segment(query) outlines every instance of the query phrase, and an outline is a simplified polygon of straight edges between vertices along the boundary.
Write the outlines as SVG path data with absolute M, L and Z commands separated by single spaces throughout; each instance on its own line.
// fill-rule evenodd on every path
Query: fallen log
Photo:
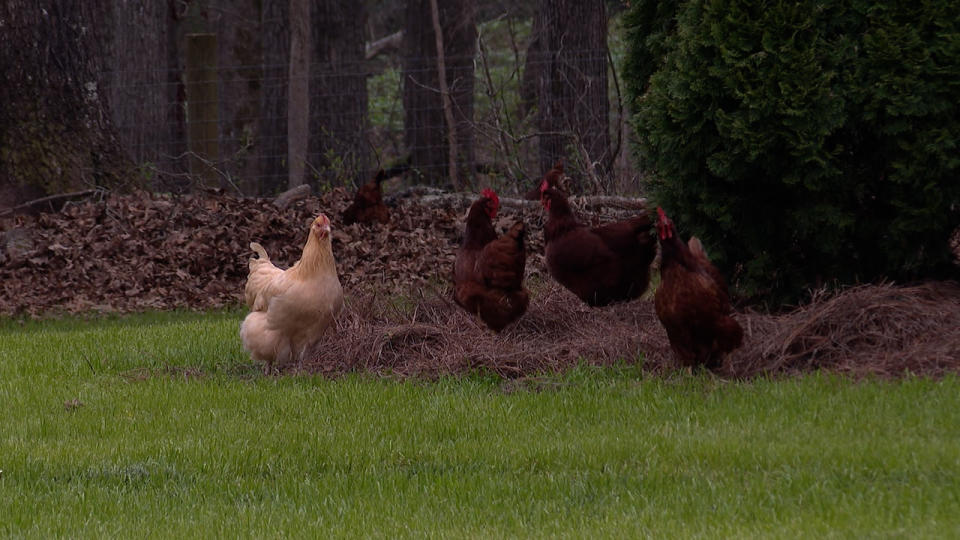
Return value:
M 311 188 L 309 184 L 302 184 L 280 194 L 272 201 L 275 206 L 282 210 L 287 208 L 289 205 L 298 200 L 303 199 L 309 196 L 311 192 Z
M 647 199 L 618 196 L 574 196 L 569 199 L 571 205 L 576 208 L 600 209 L 607 208 L 626 210 L 645 210 L 647 206 Z M 475 194 L 457 193 L 428 193 L 423 195 L 402 197 L 404 199 L 417 197 L 418 202 L 427 205 L 450 206 L 470 206 L 479 196 Z M 541 202 L 527 200 L 518 198 L 500 197 L 499 200 L 502 207 L 530 210 L 538 210 Z M 395 197 L 396 201 L 401 197 Z

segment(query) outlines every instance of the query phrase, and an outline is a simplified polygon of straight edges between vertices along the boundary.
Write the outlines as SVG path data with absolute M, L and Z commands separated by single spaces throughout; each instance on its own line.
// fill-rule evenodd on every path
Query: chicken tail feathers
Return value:
M 724 316 L 718 321 L 717 328 L 717 342 L 721 351 L 727 353 L 739 348 L 742 344 L 743 340 L 743 332 L 742 328 L 736 320 L 729 316 Z
M 250 242 L 250 248 L 258 255 L 260 259 L 269 262 L 270 258 L 264 248 L 259 243 L 255 242 Z
M 691 236 L 688 240 L 688 248 L 692 254 L 704 260 L 709 261 L 709 258 L 701 241 L 695 236 Z
M 506 235 L 514 239 L 518 244 L 518 245 L 523 246 L 525 242 L 526 230 L 525 224 L 521 221 L 518 221 L 507 231 Z

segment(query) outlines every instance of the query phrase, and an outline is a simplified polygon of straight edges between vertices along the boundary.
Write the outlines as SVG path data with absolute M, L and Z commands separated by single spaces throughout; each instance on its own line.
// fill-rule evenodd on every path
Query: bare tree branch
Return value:
M 55 194 L 32 200 L 10 208 L 0 211 L 0 216 L 1 216 L 13 213 L 19 210 L 29 208 L 37 205 L 62 199 L 85 196 L 105 191 L 101 189 L 86 189 L 67 193 Z
M 390 50 L 399 49 L 405 33 L 401 30 L 380 39 L 365 44 L 365 59 L 370 60 L 383 53 Z

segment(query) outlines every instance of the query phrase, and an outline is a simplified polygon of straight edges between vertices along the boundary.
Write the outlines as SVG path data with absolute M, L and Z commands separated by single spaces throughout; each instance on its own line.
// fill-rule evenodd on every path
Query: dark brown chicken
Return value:
M 377 223 L 385 224 L 389 222 L 389 209 L 383 201 L 381 184 L 385 180 L 401 174 L 408 169 L 409 165 L 400 165 L 386 170 L 380 169 L 373 180 L 361 186 L 358 190 L 351 205 L 343 212 L 342 217 L 344 225 L 351 225 L 355 223 Z
M 561 192 L 551 187 L 545 179 L 542 184 L 541 203 L 548 212 L 548 218 L 544 228 L 547 267 L 552 277 L 590 306 L 596 307 L 637 298 L 645 292 L 649 283 L 649 267 L 656 254 L 656 241 L 652 232 L 652 221 L 646 213 L 628 219 L 591 228 L 579 222 L 574 215 L 567 199 Z
M 472 314 L 478 315 L 488 327 L 498 332 L 524 314 L 529 304 L 529 296 L 522 283 L 525 266 L 525 227 L 523 222 L 517 222 L 508 231 L 498 238 L 492 222 L 499 208 L 499 198 L 491 189 L 484 189 L 479 200 L 472 204 L 467 215 L 463 241 L 457 253 L 454 269 L 454 298 L 456 303 Z
M 563 160 L 559 159 L 554 165 L 552 169 L 547 172 L 544 176 L 530 191 L 525 194 L 524 199 L 536 201 L 540 200 L 542 191 L 542 184 L 545 180 L 550 188 L 554 188 L 566 193 L 566 186 L 564 186 L 564 169 Z
M 700 241 L 693 236 L 688 244 L 683 243 L 677 235 L 671 221 L 659 207 L 657 228 L 661 251 L 661 281 L 655 295 L 656 314 L 666 330 L 672 349 L 682 364 L 686 366 L 703 365 L 711 369 L 719 367 L 724 355 L 741 346 L 743 338 L 742 328 L 731 316 L 732 311 L 726 284 L 718 269 L 709 261 Z

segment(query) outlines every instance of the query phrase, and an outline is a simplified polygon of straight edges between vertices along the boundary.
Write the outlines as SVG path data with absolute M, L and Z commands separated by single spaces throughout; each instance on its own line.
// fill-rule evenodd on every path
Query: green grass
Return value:
M 644 380 L 633 365 L 610 369 L 583 367 L 565 375 L 547 375 L 520 386 L 481 376 L 435 382 L 380 380 L 356 375 L 332 381 L 313 377 L 263 378 L 242 352 L 236 335 L 240 312 L 152 314 L 106 320 L 0 323 L 0 536 L 57 537 L 274 537 L 278 536 L 501 537 L 958 537 L 960 528 L 960 380 L 853 381 L 822 375 L 781 381 L 723 382 L 701 375 Z

